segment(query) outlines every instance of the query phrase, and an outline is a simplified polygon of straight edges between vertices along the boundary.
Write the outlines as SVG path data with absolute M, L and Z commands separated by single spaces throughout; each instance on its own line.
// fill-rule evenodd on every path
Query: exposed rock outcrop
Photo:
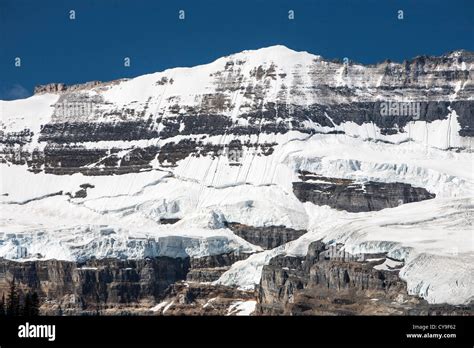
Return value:
M 350 255 L 340 250 L 334 253 L 321 241 L 310 243 L 306 257 L 298 257 L 281 255 L 274 258 L 263 268 L 261 281 L 257 288 L 258 294 L 257 315 L 372 315 L 376 314 L 417 315 L 474 314 L 472 306 L 431 305 L 421 298 L 408 295 L 406 285 L 398 276 L 398 267 L 384 270 L 380 267 L 386 260 L 385 256 L 380 259 L 380 255 Z
M 34 94 L 53 93 L 58 93 L 68 91 L 76 91 L 86 89 L 90 89 L 103 83 L 100 81 L 91 81 L 83 84 L 67 85 L 63 83 L 53 83 L 42 85 L 35 86 L 34 90 Z
M 153 314 L 166 315 L 239 315 L 237 304 L 246 303 L 253 307 L 255 306 L 255 295 L 253 291 L 245 291 L 230 287 L 219 285 L 200 284 L 189 282 L 179 282 L 174 284 L 170 287 L 162 300 L 153 310 Z
M 229 222 L 225 225 L 230 229 L 238 236 L 253 244 L 260 246 L 265 249 L 272 249 L 293 240 L 297 239 L 308 231 L 304 230 L 297 230 L 283 226 L 267 226 L 259 227 L 251 226 L 234 222 Z
M 73 314 L 92 312 L 98 308 L 115 307 L 125 307 L 130 304 L 153 303 L 157 298 L 161 297 L 169 285 L 185 278 L 189 268 L 189 259 L 160 257 L 152 259 L 130 260 L 105 259 L 99 260 L 91 260 L 80 264 L 73 262 L 53 260 L 18 262 L 10 261 L 4 259 L 0 260 L 0 293 L 8 293 L 8 282 L 14 278 L 20 289 L 36 291 L 45 303 L 52 302 Z M 50 306 L 46 306 L 45 310 L 51 310 Z
M 217 280 L 224 272 L 228 270 L 233 263 L 247 258 L 252 254 L 246 253 L 238 253 L 233 252 L 229 253 L 208 256 L 197 258 L 191 258 L 190 263 L 190 269 L 186 278 L 188 281 L 201 282 L 211 282 Z
M 236 289 L 202 285 L 203 293 L 198 293 L 202 286 L 197 283 L 214 281 L 235 262 L 247 258 L 249 254 L 229 253 L 199 258 L 177 258 L 161 257 L 136 260 L 94 259 L 80 263 L 56 260 L 49 260 L 17 262 L 0 258 L 0 294 L 8 294 L 9 282 L 14 279 L 22 291 L 37 291 L 43 304 L 42 313 L 54 315 L 63 314 L 95 314 L 99 311 L 103 314 L 148 314 L 149 308 L 166 296 L 178 296 L 183 290 L 181 281 L 186 279 L 193 283 L 194 295 L 201 301 L 206 300 L 206 295 L 219 293 L 226 299 L 220 311 L 212 314 L 222 314 L 233 300 L 246 299 L 252 296 L 250 292 L 242 292 Z M 173 285 L 173 290 L 168 288 Z
M 392 183 L 376 182 L 369 181 L 362 183 L 357 183 L 352 180 L 344 179 L 329 178 L 317 175 L 307 172 L 301 172 L 300 178 L 304 181 L 293 183 L 293 191 L 298 199 L 303 202 L 311 202 L 317 205 L 327 205 L 335 209 L 344 210 L 351 212 L 360 212 L 375 211 L 387 208 L 395 207 L 402 204 L 421 201 L 434 198 L 435 194 L 430 193 L 426 189 L 412 186 L 408 184 L 396 182 Z
M 196 258 L 191 258 L 190 265 L 191 269 L 211 268 L 220 267 L 227 267 L 238 261 L 243 260 L 247 258 L 252 254 L 248 253 L 243 253 L 231 252 L 229 253 L 207 256 Z

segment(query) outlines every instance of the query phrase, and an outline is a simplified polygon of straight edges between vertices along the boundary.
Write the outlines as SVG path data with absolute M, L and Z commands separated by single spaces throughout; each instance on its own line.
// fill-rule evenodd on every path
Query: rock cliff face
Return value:
M 293 190 L 297 198 L 303 202 L 311 202 L 317 205 L 327 205 L 335 209 L 344 210 L 351 212 L 360 212 L 375 211 L 387 208 L 395 207 L 402 204 L 420 201 L 434 198 L 436 194 L 432 194 L 423 188 L 412 187 L 411 185 L 402 183 L 394 183 L 372 182 L 356 183 L 352 180 L 331 178 L 324 177 L 307 172 L 302 172 L 300 178 L 303 182 L 293 182 Z
M 97 86 L 102 83 L 99 81 L 92 81 L 83 84 L 73 85 L 67 85 L 63 83 L 48 83 L 50 84 L 36 86 L 34 90 L 34 94 L 57 93 L 69 92 L 73 91 L 84 90 L 92 88 Z
M 398 273 L 403 264 L 387 258 L 383 255 L 372 255 L 368 254 L 352 255 L 339 251 L 335 253 L 323 243 L 318 241 L 310 244 L 306 257 L 296 257 L 280 255 L 272 259 L 269 264 L 263 267 L 261 280 L 258 289 L 256 314 L 265 315 L 361 315 L 387 314 L 406 315 L 474 314 L 472 306 L 429 305 L 425 300 L 407 294 L 406 283 L 401 280 Z M 392 263 L 395 267 L 383 266 Z
M 231 222 L 226 224 L 235 234 L 253 244 L 258 245 L 265 249 L 272 249 L 298 238 L 307 232 L 306 230 L 298 230 L 287 228 L 284 226 L 271 226 L 257 227 Z
M 224 272 L 228 270 L 233 263 L 247 258 L 252 254 L 238 253 L 229 253 L 197 258 L 192 258 L 190 262 L 190 269 L 186 278 L 188 281 L 199 282 L 211 282 L 217 280 Z
M 224 299 L 218 301 L 208 309 L 202 308 L 203 314 L 215 315 L 227 314 L 229 306 L 236 301 L 254 300 L 253 292 L 240 291 L 230 287 L 201 284 L 214 281 L 235 262 L 249 255 L 229 253 L 199 258 L 178 258 L 160 257 L 135 260 L 101 259 L 78 263 L 65 261 L 53 260 L 18 262 L 0 259 L 0 294 L 8 294 L 9 282 L 14 280 L 21 291 L 35 291 L 39 294 L 42 304 L 42 314 L 56 315 L 61 314 L 75 315 L 86 314 L 161 314 L 150 310 L 154 304 L 166 299 L 170 303 L 175 300 L 176 304 L 167 314 L 198 314 L 198 312 L 188 313 L 185 305 L 198 301 L 202 306 L 214 296 Z M 187 301 L 180 300 L 183 296 Z M 186 278 L 190 283 L 185 284 Z
M 170 285 L 185 278 L 189 268 L 189 259 L 160 257 L 152 259 L 132 260 L 103 259 L 99 260 L 91 260 L 81 264 L 71 262 L 54 260 L 38 261 L 20 263 L 2 259 L 0 263 L 0 293 L 8 293 L 8 282 L 14 279 L 20 289 L 37 291 L 43 302 L 51 302 L 74 313 L 92 312 L 98 308 L 117 307 L 143 303 L 154 303 L 155 299 L 159 298 Z
M 162 300 L 158 305 L 153 308 L 154 314 L 165 315 L 248 315 L 252 313 L 256 304 L 254 291 L 245 291 L 230 287 L 219 285 L 212 285 L 208 284 L 180 282 L 173 285 L 169 288 Z
M 273 258 L 263 268 L 261 280 L 254 290 L 241 290 L 235 287 L 211 283 L 241 257 L 229 254 L 197 259 L 188 259 L 162 257 L 137 260 L 101 259 L 81 263 L 53 260 L 23 262 L 21 263 L 0 259 L 0 293 L 8 293 L 9 282 L 13 278 L 21 291 L 36 291 L 41 296 L 41 314 L 58 315 L 82 315 L 86 314 L 119 315 L 129 314 L 142 315 L 366 315 L 473 315 L 473 305 L 455 306 L 445 304 L 431 305 L 421 298 L 408 295 L 405 281 L 400 280 L 399 271 L 404 262 L 388 258 L 385 253 L 352 255 L 344 251 L 342 245 L 326 245 L 319 241 L 310 244 L 307 255 L 302 257 L 280 255 Z

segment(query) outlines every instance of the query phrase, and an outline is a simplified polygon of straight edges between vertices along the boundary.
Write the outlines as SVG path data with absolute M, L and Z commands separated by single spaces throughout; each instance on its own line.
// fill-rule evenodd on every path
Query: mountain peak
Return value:
M 312 54 L 305 51 L 297 51 L 287 47 L 283 45 L 274 45 L 270 46 L 252 50 L 246 50 L 230 55 L 225 58 L 239 58 L 248 57 L 253 58 L 259 61 L 269 61 L 291 59 L 307 59 L 311 60 L 316 59 L 320 59 L 321 57 L 317 55 Z
M 246 50 L 242 51 L 242 53 L 246 53 L 263 52 L 285 53 L 298 53 L 298 51 L 293 50 L 284 45 L 276 44 L 278 45 L 274 45 L 260 48 L 252 50 Z

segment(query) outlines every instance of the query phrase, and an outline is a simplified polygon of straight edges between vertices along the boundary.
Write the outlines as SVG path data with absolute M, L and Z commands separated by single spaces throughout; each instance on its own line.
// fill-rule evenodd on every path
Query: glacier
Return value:
M 446 56 L 451 63 L 426 63 L 427 72 L 412 85 L 386 72 L 401 69 L 396 63 L 384 63 L 368 67 L 354 63 L 346 76 L 340 64 L 306 52 L 296 52 L 281 45 L 253 51 L 244 51 L 197 67 L 169 69 L 163 72 L 89 86 L 76 86 L 67 91 L 38 92 L 30 98 L 12 101 L 0 101 L 1 120 L 0 165 L 0 257 L 20 261 L 43 259 L 82 261 L 91 258 L 201 257 L 231 252 L 251 254 L 248 258 L 236 262 L 214 283 L 251 289 L 259 282 L 262 268 L 273 257 L 280 254 L 305 256 L 309 243 L 318 240 L 341 243 L 351 253 L 387 252 L 390 257 L 405 261 L 399 276 L 407 282 L 409 293 L 424 298 L 431 303 L 467 304 L 474 299 L 474 256 L 473 215 L 474 161 L 471 135 L 466 137 L 465 116 L 449 106 L 445 116 L 433 120 L 423 119 L 387 126 L 374 121 L 336 120 L 324 112 L 325 123 L 311 116 L 297 124 L 290 108 L 308 110 L 314 105 L 339 105 L 386 100 L 473 102 L 472 61 L 458 63 L 459 51 Z M 360 182 L 398 182 L 424 188 L 437 195 L 434 199 L 406 204 L 377 211 L 353 213 L 299 201 L 293 193 L 292 183 L 298 180 L 298 171 Z M 69 124 L 113 125 L 129 119 L 143 122 L 158 116 L 152 136 L 117 139 L 104 133 L 98 138 L 75 137 L 74 128 L 66 129 L 45 139 L 47 125 L 54 130 Z M 309 231 L 301 237 L 271 250 L 264 250 L 234 234 L 226 225 L 226 220 L 253 226 L 281 226 Z M 159 159 L 159 152 L 191 140 L 203 147 L 224 149 L 240 142 L 238 163 L 224 155 L 186 153 L 181 157 Z M 79 156 L 102 149 L 105 155 L 77 168 L 54 158 L 47 162 L 49 153 L 72 148 Z M 59 114 L 54 106 L 67 100 L 94 102 L 94 112 L 80 117 Z M 136 149 L 156 148 L 158 152 L 148 163 L 123 173 L 113 170 L 124 167 Z M 222 132 L 211 124 L 190 126 L 186 118 L 213 113 L 229 122 Z M 441 70 L 467 72 L 466 79 L 433 79 L 431 72 Z M 262 116 L 258 122 L 244 114 L 272 112 L 277 103 L 288 105 L 288 114 L 272 113 L 272 118 Z M 250 304 L 235 303 L 235 310 L 246 312 Z M 45 160 L 33 166 L 34 155 L 39 153 Z M 162 224 L 163 218 L 180 220 L 173 224 Z M 33 135 L 25 140 L 20 132 L 30 130 Z M 388 86 L 399 89 L 405 93 L 394 93 Z M 106 164 L 112 157 L 117 167 Z M 251 126 L 260 131 L 245 132 Z M 77 194 L 84 186 L 86 194 Z M 386 132 L 392 126 L 398 131 Z

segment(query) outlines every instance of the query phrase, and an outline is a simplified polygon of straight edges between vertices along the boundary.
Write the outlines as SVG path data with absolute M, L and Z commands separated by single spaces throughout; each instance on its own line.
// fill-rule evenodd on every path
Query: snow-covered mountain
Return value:
M 138 259 L 155 256 L 199 258 L 230 253 L 249 256 L 235 263 L 213 283 L 250 289 L 260 282 L 263 267 L 278 255 L 305 256 L 311 243 L 321 239 L 328 245 L 341 245 L 348 254 L 381 254 L 404 263 L 399 270 L 409 293 L 425 298 L 431 303 L 468 304 L 474 297 L 473 185 L 474 85 L 474 53 L 460 50 L 438 57 L 418 57 L 400 64 L 389 62 L 366 66 L 351 62 L 330 61 L 306 52 L 296 52 L 280 45 L 252 51 L 244 51 L 194 68 L 177 68 L 129 79 L 70 86 L 59 84 L 39 86 L 31 98 L 0 102 L 0 166 L 1 174 L 0 257 L 18 261 L 51 259 L 83 261 L 93 257 Z

